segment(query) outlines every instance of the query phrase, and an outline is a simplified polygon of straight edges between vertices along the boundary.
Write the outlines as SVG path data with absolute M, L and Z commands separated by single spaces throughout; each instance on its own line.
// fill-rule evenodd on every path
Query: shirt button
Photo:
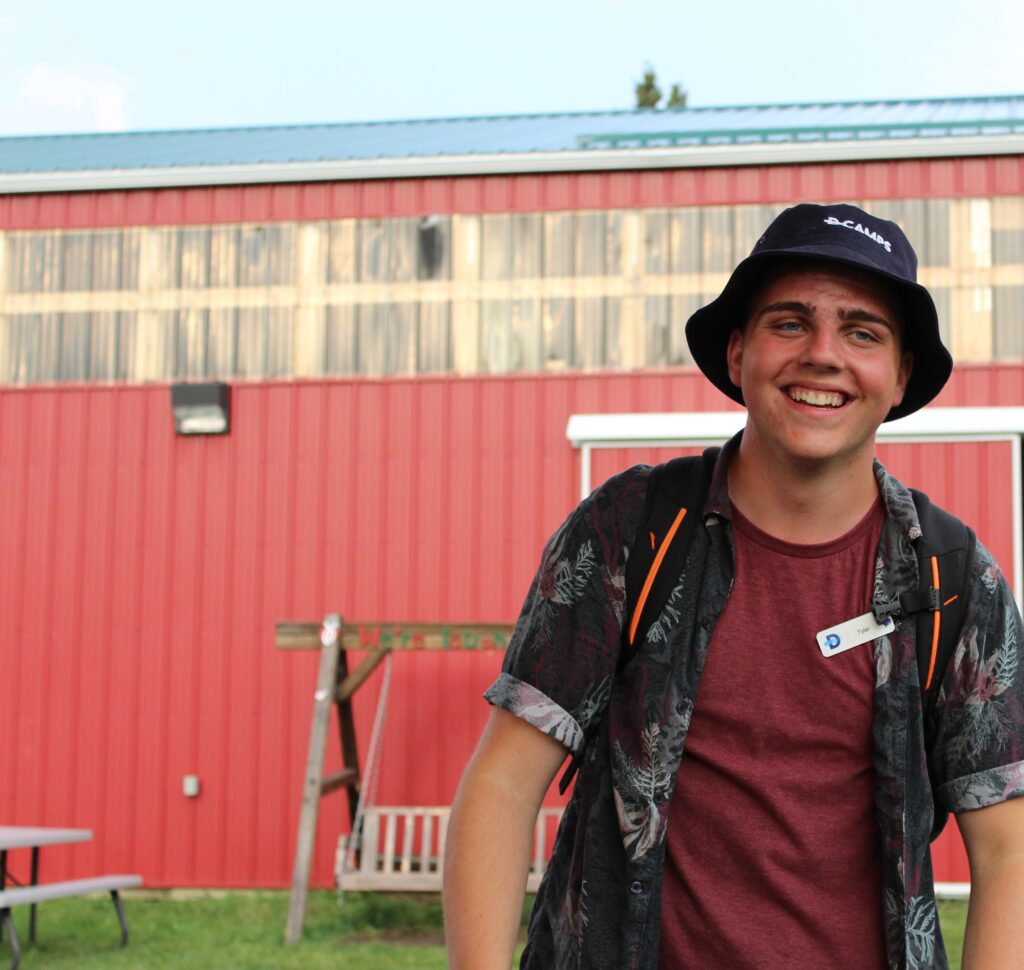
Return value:
M 701 621 L 701 627 L 706 631 L 710 630 L 712 626 L 712 620 L 710 616 L 705 616 Z
M 643 890 L 642 882 L 638 881 L 633 881 L 629 887 L 631 894 L 641 894 Z

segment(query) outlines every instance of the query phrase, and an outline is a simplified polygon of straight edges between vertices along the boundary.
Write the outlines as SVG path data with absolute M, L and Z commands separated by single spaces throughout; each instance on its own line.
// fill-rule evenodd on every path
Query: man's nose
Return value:
M 840 366 L 841 360 L 840 348 L 841 336 L 834 328 L 827 326 L 816 326 L 811 329 L 805 342 L 800 362 L 812 366 L 833 368 Z

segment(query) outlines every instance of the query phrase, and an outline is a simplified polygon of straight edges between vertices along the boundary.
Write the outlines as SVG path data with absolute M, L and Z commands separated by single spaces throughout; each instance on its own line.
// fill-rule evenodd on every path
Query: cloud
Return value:
M 127 76 L 107 65 L 81 64 L 69 67 L 57 66 L 47 62 L 37 62 L 29 67 L 13 72 L 11 88 L 16 92 L 12 104 L 8 104 L 0 123 L 9 133 L 12 129 L 24 132 L 93 131 L 109 131 L 124 130 L 128 124 L 128 104 L 132 83 Z

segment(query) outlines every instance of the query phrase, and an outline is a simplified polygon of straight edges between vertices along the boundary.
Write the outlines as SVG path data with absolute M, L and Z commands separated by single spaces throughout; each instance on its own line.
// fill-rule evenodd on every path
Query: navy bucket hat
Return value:
M 743 404 L 742 392 L 729 378 L 726 354 L 730 333 L 744 325 L 750 300 L 770 269 L 781 260 L 808 259 L 849 265 L 885 278 L 903 305 L 903 347 L 913 353 L 913 366 L 903 401 L 889 412 L 885 421 L 903 417 L 923 407 L 939 393 L 952 372 L 952 358 L 941 341 L 935 305 L 927 289 L 917 282 L 917 256 L 899 225 L 847 204 L 824 205 L 802 204 L 784 210 L 761 236 L 749 256 L 737 266 L 719 297 L 693 314 L 686 325 L 686 338 L 696 363 L 712 383 L 733 400 Z

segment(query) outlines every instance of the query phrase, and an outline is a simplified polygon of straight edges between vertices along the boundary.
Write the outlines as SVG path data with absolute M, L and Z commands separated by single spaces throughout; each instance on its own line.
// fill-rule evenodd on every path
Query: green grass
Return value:
M 271 970 L 336 968 L 441 970 L 447 966 L 442 939 L 442 913 L 437 895 L 348 893 L 341 908 L 333 892 L 319 891 L 310 894 L 303 940 L 297 947 L 285 947 L 282 942 L 289 894 L 282 892 L 213 893 L 187 898 L 127 895 L 125 906 L 132 937 L 127 949 L 118 949 L 119 930 L 110 899 L 72 899 L 40 905 L 37 943 L 27 947 L 28 910 L 20 906 L 14 914 L 24 954 L 21 970 L 191 970 Z M 940 915 L 953 970 L 958 970 L 966 906 L 962 903 L 941 903 Z M 6 967 L 10 952 L 6 942 L 0 948 L 0 968 Z

